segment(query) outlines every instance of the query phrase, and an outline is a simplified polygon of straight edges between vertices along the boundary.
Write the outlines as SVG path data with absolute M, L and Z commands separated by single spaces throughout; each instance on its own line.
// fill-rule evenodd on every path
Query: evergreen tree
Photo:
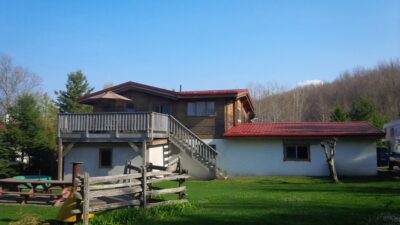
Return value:
M 347 120 L 347 114 L 345 110 L 340 103 L 337 102 L 334 111 L 330 114 L 331 122 L 342 122 Z
M 0 178 L 5 178 L 17 175 L 17 170 L 15 156 L 14 152 L 9 148 L 5 145 L 4 138 L 0 142 Z M 4 137 L 4 134 L 5 130 L 1 130 L 1 136 Z
M 352 121 L 367 121 L 371 123 L 375 126 L 382 129 L 383 125 L 387 122 L 387 117 L 379 113 L 377 108 L 374 102 L 368 98 L 366 97 L 361 97 L 361 98 L 353 102 L 351 109 L 349 113 L 349 116 Z
M 53 148 L 55 152 L 57 147 L 56 142 L 56 137 L 58 121 L 58 112 L 59 112 L 56 106 L 49 96 L 47 94 L 43 94 L 39 100 L 39 104 L 41 115 L 43 121 L 43 125 L 45 130 L 47 141 L 48 148 L 53 150 Z
M 47 136 L 50 134 L 46 131 L 45 124 L 37 100 L 33 95 L 28 94 L 24 94 L 17 98 L 16 104 L 9 108 L 8 112 L 9 116 L 9 121 L 7 121 L 5 133 L 4 132 L 3 144 L 10 154 L 11 152 L 14 157 L 15 163 L 19 165 L 18 172 L 26 174 L 28 173 L 35 174 L 41 173 L 50 175 L 52 173 L 51 168 L 51 162 L 55 162 L 55 153 L 54 149 L 49 148 L 50 142 Z
M 60 111 L 61 112 L 88 112 L 92 111 L 92 107 L 87 105 L 81 104 L 77 102 L 77 99 L 82 96 L 90 93 L 94 88 L 90 86 L 85 75 L 79 69 L 78 71 L 68 74 L 68 79 L 66 85 L 66 90 L 55 91 L 57 98 L 56 104 Z
M 349 116 L 352 121 L 370 121 L 373 115 L 377 112 L 377 108 L 373 101 L 371 100 L 367 97 L 362 97 L 352 103 L 352 105 L 351 109 L 349 113 Z

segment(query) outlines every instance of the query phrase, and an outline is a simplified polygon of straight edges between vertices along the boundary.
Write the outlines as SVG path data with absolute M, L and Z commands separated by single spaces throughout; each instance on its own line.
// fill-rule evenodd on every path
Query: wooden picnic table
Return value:
M 54 205 L 61 205 L 62 200 L 66 199 L 68 196 L 70 191 L 69 189 L 72 185 L 71 181 L 46 180 L 26 179 L 5 178 L 7 179 L 0 179 L 0 196 L 5 195 L 13 195 L 20 196 L 24 197 L 21 204 L 26 204 L 29 198 L 36 197 L 50 197 L 50 199 L 56 198 Z M 53 192 L 54 189 L 59 189 L 62 190 L 58 193 Z M 12 187 L 8 190 L 5 190 L 5 186 Z M 29 191 L 23 191 L 27 189 Z

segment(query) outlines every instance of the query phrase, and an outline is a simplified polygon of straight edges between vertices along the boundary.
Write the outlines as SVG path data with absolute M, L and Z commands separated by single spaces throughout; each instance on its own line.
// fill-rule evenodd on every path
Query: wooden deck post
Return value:
M 142 140 L 142 156 L 143 160 L 142 165 L 146 167 L 147 165 L 147 157 L 148 159 L 147 152 L 147 143 L 145 139 L 143 142 Z
M 58 140 L 58 180 L 62 180 L 63 178 L 63 147 L 62 138 L 59 137 Z

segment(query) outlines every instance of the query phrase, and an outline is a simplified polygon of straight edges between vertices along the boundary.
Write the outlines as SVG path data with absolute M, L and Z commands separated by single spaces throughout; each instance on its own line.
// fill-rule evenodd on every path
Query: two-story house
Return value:
M 72 162 L 83 161 L 83 169 L 93 176 L 123 174 L 126 161 L 138 166 L 149 163 L 162 166 L 166 166 L 179 155 L 182 160 L 183 167 L 195 178 L 214 178 L 218 172 L 228 175 L 312 175 L 319 176 L 329 174 L 322 150 L 319 144 L 322 139 L 330 137 L 339 138 L 337 150 L 337 168 L 340 175 L 372 175 L 376 173 L 375 140 L 383 136 L 383 132 L 369 124 L 364 122 L 326 123 L 251 123 L 255 106 L 247 89 L 196 91 L 173 91 L 133 82 L 128 82 L 80 97 L 79 103 L 93 105 L 94 113 L 80 113 L 60 114 L 58 131 L 59 145 L 59 177 L 70 176 Z

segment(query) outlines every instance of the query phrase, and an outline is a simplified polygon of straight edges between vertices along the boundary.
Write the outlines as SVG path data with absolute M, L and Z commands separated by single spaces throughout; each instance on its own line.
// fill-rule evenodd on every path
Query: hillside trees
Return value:
M 382 63 L 374 68 L 370 69 L 357 68 L 351 72 L 344 72 L 334 81 L 318 85 L 309 85 L 289 90 L 286 88 L 273 93 L 268 92 L 269 85 L 252 84 L 249 88 L 252 94 L 256 86 L 258 91 L 258 95 L 255 99 L 256 105 L 256 117 L 263 121 L 274 122 L 318 121 L 331 121 L 331 115 L 336 107 L 338 101 L 346 112 L 351 111 L 353 103 L 359 101 L 360 98 L 368 98 L 376 107 L 376 113 L 371 120 L 375 125 L 380 127 L 385 118 L 389 120 L 399 119 L 400 113 L 400 83 L 400 61 L 392 61 L 387 63 Z M 273 117 L 272 109 L 279 109 L 279 118 Z
M 77 99 L 82 96 L 88 94 L 93 91 L 94 88 L 90 86 L 88 81 L 86 77 L 82 72 L 83 71 L 78 70 L 78 71 L 68 74 L 68 79 L 66 85 L 66 90 L 54 91 L 57 96 L 56 104 L 60 111 L 61 112 L 88 112 L 92 111 L 92 107 L 87 105 L 81 104 L 77 102 Z

